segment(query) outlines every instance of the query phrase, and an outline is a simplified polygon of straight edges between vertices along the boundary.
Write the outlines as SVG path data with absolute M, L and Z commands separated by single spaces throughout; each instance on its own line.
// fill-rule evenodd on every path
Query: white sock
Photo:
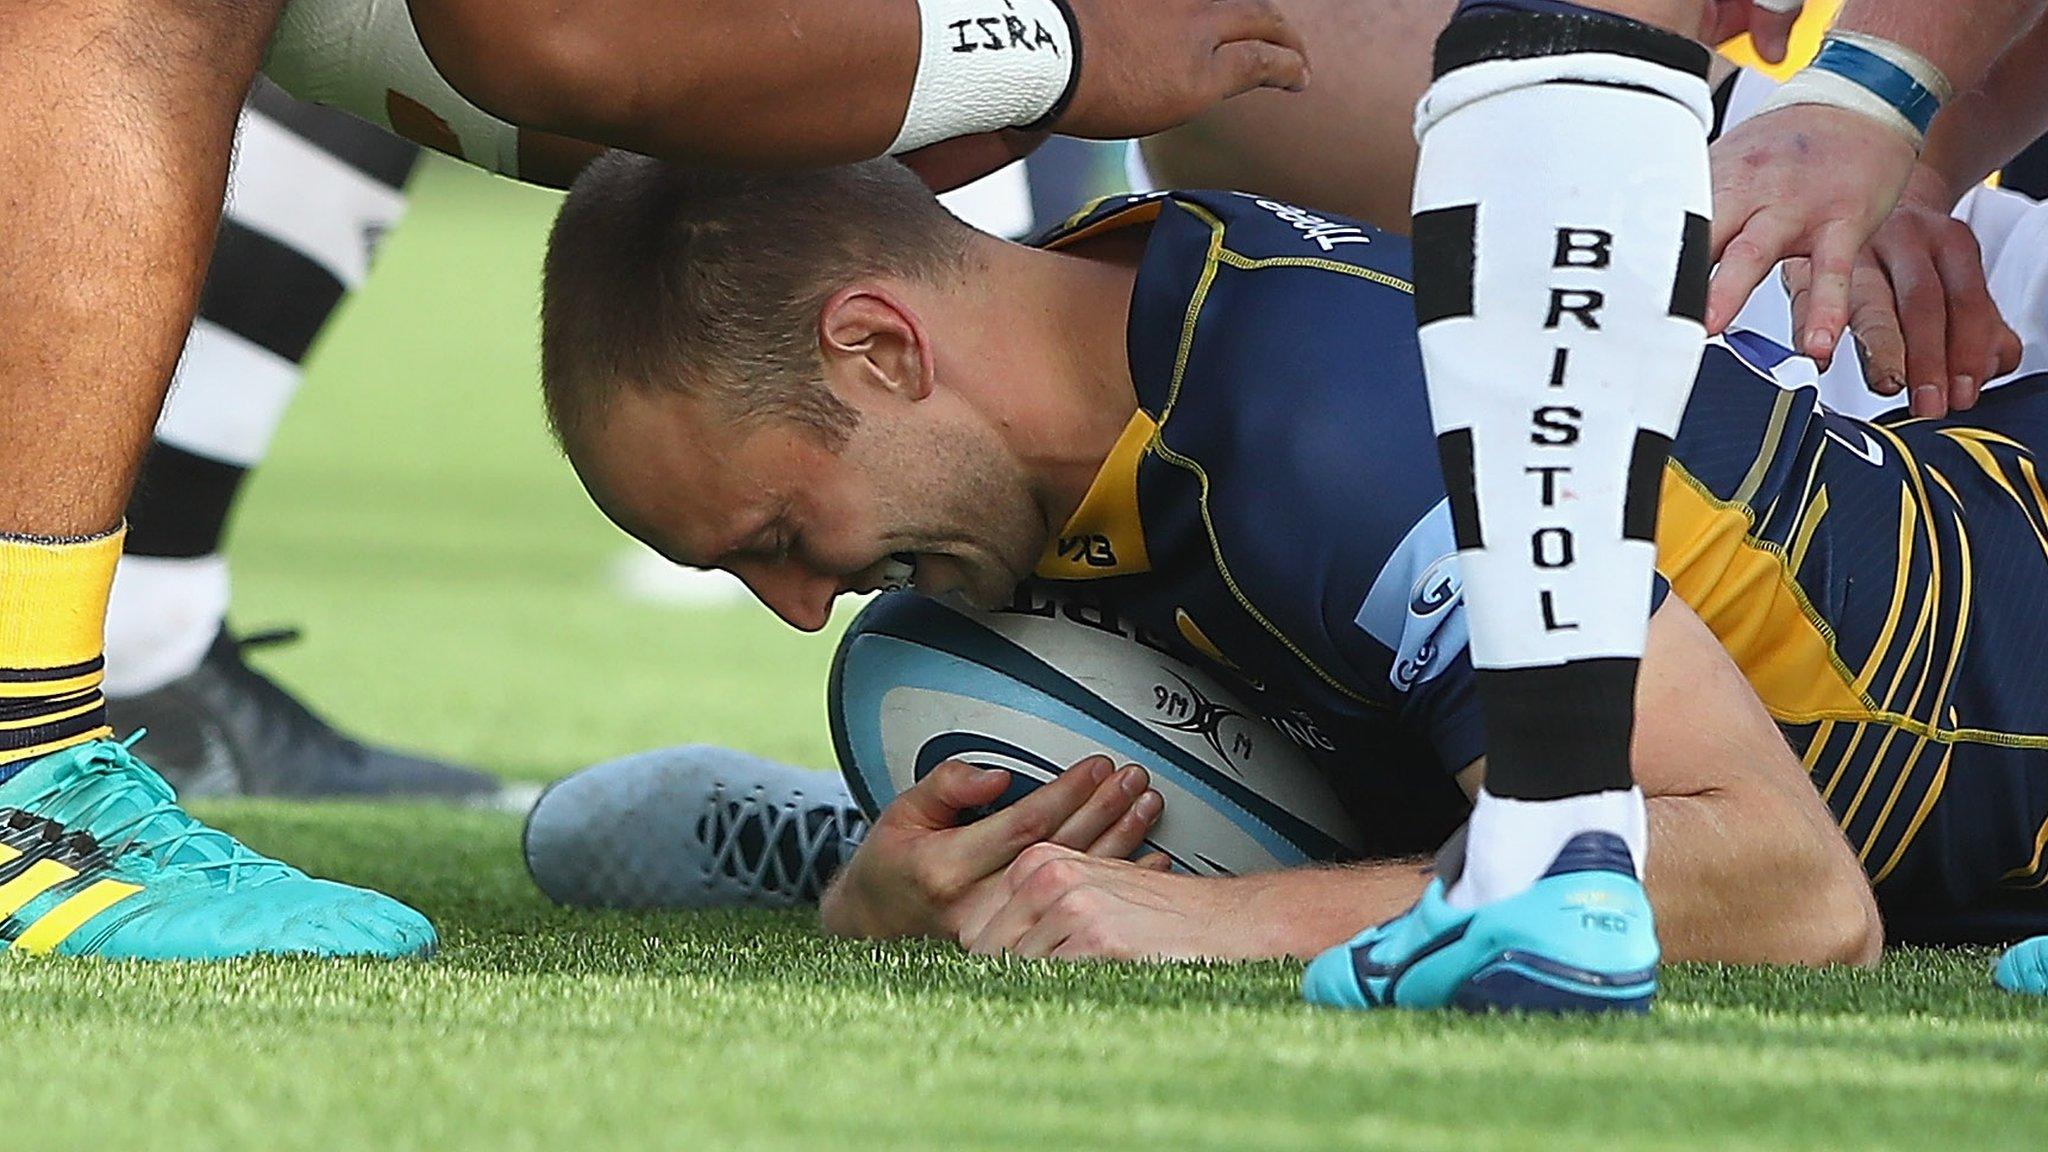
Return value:
M 115 573 L 106 628 L 106 669 L 103 690 L 109 698 L 135 695 L 154 690 L 195 670 L 222 627 L 229 601 L 230 582 L 226 557 L 217 554 L 193 559 L 123 556 Z
M 1638 878 L 1642 876 L 1649 850 L 1646 803 L 1640 789 L 1601 792 L 1542 801 L 1528 801 L 1495 797 L 1481 788 L 1467 829 L 1462 872 L 1446 894 L 1447 903 L 1465 910 L 1519 894 L 1543 876 L 1565 844 L 1575 836 L 1588 831 L 1604 831 L 1619 837 L 1628 847 Z

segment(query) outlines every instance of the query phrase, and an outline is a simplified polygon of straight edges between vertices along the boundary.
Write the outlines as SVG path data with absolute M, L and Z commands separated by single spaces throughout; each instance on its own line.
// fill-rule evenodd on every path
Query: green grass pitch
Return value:
M 33 961 L 0 962 L 1 1110 L 17 1147 L 170 1149 L 943 1149 L 1594 1148 L 2038 1148 L 2048 1117 L 2048 1008 L 1991 989 L 1987 953 L 1905 953 L 1874 974 L 1676 967 L 1650 1020 L 1581 1021 L 1337 1015 L 1298 1004 L 1296 966 L 1058 966 L 969 960 L 940 945 L 873 946 L 822 939 L 805 915 L 592 915 L 549 908 L 524 879 L 512 817 L 421 808 L 308 807 L 240 801 L 200 809 L 262 849 L 412 901 L 439 922 L 446 946 L 431 964 L 387 966 L 286 962 L 161 968 Z M 820 692 L 830 642 L 793 634 L 753 607 L 681 610 L 628 602 L 605 577 L 623 542 L 589 507 L 545 439 L 534 394 L 531 314 L 547 197 L 436 165 L 420 179 L 418 206 L 328 344 L 246 506 L 234 544 L 239 625 L 302 624 L 308 639 L 264 663 L 352 728 L 540 781 L 609 755 L 688 740 L 723 743 L 817 766 L 829 763 Z

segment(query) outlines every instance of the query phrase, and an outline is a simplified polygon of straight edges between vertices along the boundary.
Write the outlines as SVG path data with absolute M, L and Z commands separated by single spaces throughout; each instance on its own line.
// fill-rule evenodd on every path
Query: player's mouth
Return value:
M 885 592 L 901 591 L 912 586 L 917 576 L 918 555 L 908 552 L 893 553 L 882 562 L 878 573 L 877 590 Z
M 860 570 L 842 585 L 842 591 L 858 595 L 894 592 L 912 587 L 917 577 L 919 558 L 916 553 L 896 551 Z
M 974 597 L 970 592 L 972 572 L 955 557 L 940 553 L 928 554 L 903 551 L 890 554 L 861 573 L 861 577 L 847 589 L 856 592 L 895 592 L 913 588 L 924 595 L 939 598 L 959 596 L 978 606 L 985 597 Z M 998 602 L 1007 599 L 1006 595 L 996 598 Z M 947 563 L 930 563 L 941 560 Z

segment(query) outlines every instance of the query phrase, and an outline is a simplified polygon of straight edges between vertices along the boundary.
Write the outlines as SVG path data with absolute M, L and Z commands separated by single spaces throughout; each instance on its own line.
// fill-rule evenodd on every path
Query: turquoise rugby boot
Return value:
M 1606 832 L 1585 832 L 1567 842 L 1543 877 L 1522 894 L 1471 910 L 1454 909 L 1445 902 L 1446 880 L 1441 870 L 1412 910 L 1314 958 L 1304 977 L 1303 996 L 1312 1003 L 1338 1008 L 1455 1008 L 1473 1011 L 1601 1012 L 1647 1010 L 1656 992 L 1659 953 L 1650 906 L 1623 840 Z
M 256 852 L 183 812 L 165 781 L 131 752 L 137 736 L 125 741 L 95 740 L 36 759 L 0 785 L 0 947 L 20 952 L 141 960 L 214 960 L 253 955 L 394 958 L 426 956 L 436 946 L 436 932 L 425 918 L 404 904 L 370 891 L 316 879 Z
M 2048 936 L 2036 936 L 2012 946 L 2000 958 L 1993 971 L 1994 983 L 2002 989 L 2018 994 L 2041 996 L 2048 995 Z

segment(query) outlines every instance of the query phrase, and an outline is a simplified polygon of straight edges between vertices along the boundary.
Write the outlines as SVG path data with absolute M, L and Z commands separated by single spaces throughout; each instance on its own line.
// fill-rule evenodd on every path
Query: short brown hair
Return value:
M 666 163 L 617 151 L 592 162 L 576 181 L 553 226 L 543 274 L 542 379 L 549 420 L 565 445 L 624 389 L 710 396 L 736 416 L 776 415 L 793 418 L 839 439 L 852 429 L 855 414 L 824 384 L 815 326 L 830 293 L 867 274 L 929 278 L 959 265 L 969 233 L 905 167 L 888 159 L 806 172 L 738 172 Z

